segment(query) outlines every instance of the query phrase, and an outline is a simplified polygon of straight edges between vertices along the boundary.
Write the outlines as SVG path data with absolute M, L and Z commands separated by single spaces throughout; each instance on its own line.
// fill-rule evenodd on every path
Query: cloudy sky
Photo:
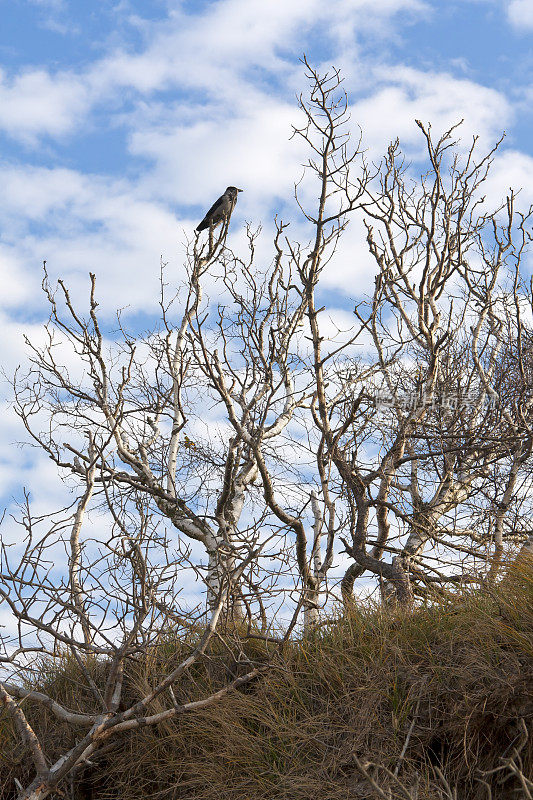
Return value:
M 477 133 L 488 146 L 505 130 L 507 136 L 495 164 L 491 190 L 497 200 L 510 185 L 523 188 L 523 204 L 533 201 L 532 71 L 533 0 L 303 0 L 102 0 L 93 4 L 57 0 L 0 0 L 1 29 L 0 56 L 0 316 L 2 363 L 8 376 L 24 358 L 23 333 L 38 336 L 45 311 L 40 291 L 42 261 L 46 258 L 51 277 L 62 276 L 80 297 L 90 270 L 97 274 L 101 312 L 110 316 L 116 307 L 128 307 L 131 316 L 143 320 L 156 310 L 160 257 L 179 280 L 184 242 L 208 206 L 229 183 L 244 187 L 232 224 L 232 235 L 238 237 L 244 220 L 267 227 L 274 213 L 295 217 L 291 186 L 301 173 L 302 154 L 290 135 L 296 116 L 296 95 L 306 89 L 301 54 L 318 67 L 340 66 L 351 101 L 353 124 L 362 126 L 365 146 L 377 156 L 396 135 L 414 163 L 420 155 L 420 137 L 414 118 L 430 121 L 437 132 L 464 117 L 464 137 Z M 14 445 L 24 435 L 9 411 L 9 392 L 4 383 L 0 433 L 0 510 L 19 494 L 23 484 L 53 499 L 57 482 L 53 465 Z M 359 287 L 351 293 L 361 293 L 373 282 L 369 261 L 362 256 L 349 275 L 342 256 L 326 276 L 339 308 L 350 305 L 345 286 Z

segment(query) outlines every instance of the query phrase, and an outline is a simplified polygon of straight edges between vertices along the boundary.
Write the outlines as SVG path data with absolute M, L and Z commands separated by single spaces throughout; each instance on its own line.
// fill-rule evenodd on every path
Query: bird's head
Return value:
M 243 190 L 233 186 L 228 186 L 225 193 L 235 198 L 237 197 L 238 193 L 243 191 Z

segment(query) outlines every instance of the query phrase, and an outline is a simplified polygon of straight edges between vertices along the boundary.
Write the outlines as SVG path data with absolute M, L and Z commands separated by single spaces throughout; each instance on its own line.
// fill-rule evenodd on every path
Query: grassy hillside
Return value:
M 67 797 L 118 800 L 174 799 L 201 800 L 338 800 L 346 798 L 417 798 L 421 800 L 497 800 L 528 797 L 529 786 L 519 776 L 533 780 L 533 574 L 530 568 L 515 568 L 496 589 L 464 593 L 408 615 L 368 608 L 324 625 L 313 638 L 292 643 L 281 653 L 253 639 L 245 646 L 249 657 L 262 662 L 269 655 L 273 663 L 260 680 L 203 711 L 127 736 L 78 776 Z M 0 717 L 0 797 L 13 797 L 15 775 L 24 783 L 30 766 L 6 718 Z M 66 659 L 60 668 L 42 670 L 42 685 L 72 709 L 90 708 L 89 693 L 82 688 L 77 666 Z M 207 663 L 196 667 L 178 693 L 182 699 L 194 699 L 223 684 L 230 667 L 216 644 Z M 145 662 L 131 665 L 126 692 L 131 697 L 147 684 L 169 659 L 179 658 L 175 644 L 167 641 Z M 73 743 L 71 732 L 40 708 L 37 714 L 26 710 L 38 730 L 45 731 L 50 755 L 58 756 L 66 743 Z M 93 678 L 99 680 L 100 666 L 92 664 Z

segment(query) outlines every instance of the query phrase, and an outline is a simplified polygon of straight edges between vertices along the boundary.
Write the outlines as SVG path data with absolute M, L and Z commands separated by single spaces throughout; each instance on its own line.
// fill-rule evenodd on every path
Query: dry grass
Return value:
M 521 748 L 517 762 L 526 778 L 533 774 L 533 733 L 527 737 L 533 721 L 533 572 L 524 566 L 513 570 L 496 590 L 465 593 L 407 615 L 366 608 L 348 618 L 333 620 L 310 639 L 292 643 L 281 656 L 274 657 L 271 669 L 261 681 L 202 711 L 123 738 L 113 751 L 103 755 L 97 767 L 80 777 L 75 800 L 146 800 L 152 798 L 179 800 L 332 800 L 379 797 L 368 776 L 393 798 L 417 796 L 419 800 L 441 800 L 456 795 L 458 800 L 490 800 L 488 784 L 494 800 L 528 797 L 506 761 L 514 755 L 513 748 Z M 28 766 L 6 720 L 0 719 L 0 797 L 10 798 L 15 774 L 23 781 Z M 72 708 L 90 707 L 74 664 L 67 660 L 60 671 L 43 673 L 43 684 Z M 206 665 L 199 666 L 180 689 L 180 697 L 194 699 L 223 684 L 228 670 L 220 648 Z M 179 658 L 176 643 L 168 641 L 145 662 L 133 665 L 128 675 L 127 694 L 131 698 L 147 687 L 169 659 Z M 44 733 L 52 757 L 73 739 L 69 730 L 41 711 L 32 717 L 40 733 Z M 265 659 L 265 644 L 249 643 L 249 657 Z M 391 777 L 396 770 L 404 790 Z M 93 664 L 95 678 L 102 668 Z

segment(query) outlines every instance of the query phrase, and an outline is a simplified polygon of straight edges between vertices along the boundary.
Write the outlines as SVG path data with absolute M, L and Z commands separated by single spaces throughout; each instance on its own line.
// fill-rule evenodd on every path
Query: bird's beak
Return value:
M 241 189 L 237 189 L 237 192 L 243 192 L 243 190 Z

